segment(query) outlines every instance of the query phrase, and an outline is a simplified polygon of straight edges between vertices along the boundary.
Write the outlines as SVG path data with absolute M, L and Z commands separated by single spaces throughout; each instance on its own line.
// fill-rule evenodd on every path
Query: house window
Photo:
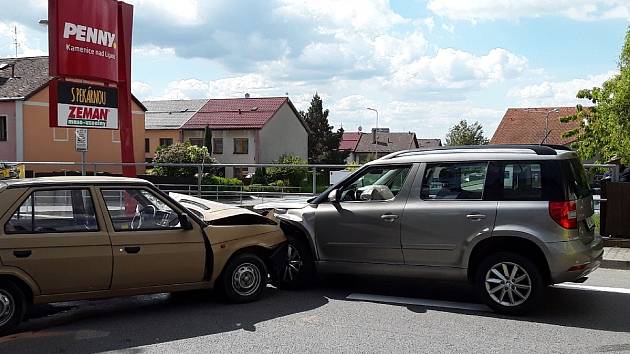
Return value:
M 149 138 L 145 138 L 145 153 L 149 153 L 150 151 L 150 140 Z
M 234 154 L 248 154 L 248 139 L 246 138 L 234 138 Z
M 0 141 L 7 141 L 7 117 L 5 116 L 0 116 Z
M 189 140 L 190 144 L 196 146 L 200 146 L 198 147 L 204 146 L 204 139 L 202 138 L 190 138 Z
M 213 138 L 213 154 L 223 154 L 223 138 Z
M 159 141 L 159 145 L 162 146 L 169 146 L 173 145 L 173 139 L 171 138 L 160 138 Z

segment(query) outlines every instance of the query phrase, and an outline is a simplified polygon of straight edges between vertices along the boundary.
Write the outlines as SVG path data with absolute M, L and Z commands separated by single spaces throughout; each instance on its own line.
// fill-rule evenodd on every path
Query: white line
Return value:
M 368 294 L 354 293 L 347 296 L 346 299 L 350 300 L 354 300 L 374 302 L 398 304 L 413 305 L 417 305 L 429 307 L 434 307 L 456 309 L 475 311 L 492 312 L 487 306 L 480 304 L 465 303 L 435 300 L 388 296 Z
M 575 284 L 570 284 L 566 283 L 564 284 L 560 284 L 552 286 L 556 288 L 570 289 L 590 291 L 607 292 L 625 294 L 630 294 L 630 289 L 624 288 L 602 287 L 585 285 Z

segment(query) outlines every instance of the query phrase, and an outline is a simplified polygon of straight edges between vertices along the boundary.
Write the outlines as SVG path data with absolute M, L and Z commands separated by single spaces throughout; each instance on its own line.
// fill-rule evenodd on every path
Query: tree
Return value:
M 457 124 L 450 128 L 446 138 L 446 145 L 450 146 L 473 145 L 486 145 L 490 142 L 484 135 L 483 128 L 479 122 L 469 125 L 466 120 L 462 120 Z
M 600 162 L 605 162 L 614 157 L 620 157 L 623 164 L 630 165 L 630 28 L 626 33 L 624 46 L 621 52 L 618 65 L 619 73 L 603 83 L 602 87 L 594 87 L 590 89 L 582 89 L 577 93 L 576 98 L 589 100 L 593 105 L 589 107 L 577 105 L 577 114 L 562 118 L 563 122 L 580 121 L 579 127 L 564 134 L 565 137 L 573 137 L 577 140 L 572 144 L 583 159 L 595 158 Z
M 329 109 L 324 110 L 322 100 L 318 94 L 315 94 L 312 99 L 310 107 L 306 113 L 300 112 L 306 123 L 309 129 L 308 144 L 308 154 L 310 163 L 343 164 L 349 153 L 349 152 L 340 151 L 339 146 L 344 132 L 343 127 L 334 132 L 332 127 L 328 121 Z
M 209 127 L 210 126 L 206 126 L 204 130 L 204 145 L 207 149 L 209 154 L 212 155 L 212 132 Z
M 204 164 L 210 165 L 216 163 L 215 159 L 211 157 L 206 147 L 201 147 L 189 144 L 191 142 L 187 142 L 164 146 L 160 146 L 156 151 L 153 162 L 157 164 L 164 163 L 181 163 Z M 198 168 L 194 167 L 171 167 L 158 165 L 153 170 L 154 174 L 162 176 L 169 176 L 184 177 L 193 176 L 198 173 Z

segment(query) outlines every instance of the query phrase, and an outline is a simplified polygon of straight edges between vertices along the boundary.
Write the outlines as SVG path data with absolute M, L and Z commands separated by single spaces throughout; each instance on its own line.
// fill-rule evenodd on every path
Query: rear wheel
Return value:
M 543 298 L 544 284 L 541 272 L 537 266 L 529 259 L 518 254 L 506 252 L 501 252 L 491 255 L 482 262 L 477 270 L 475 281 L 475 286 L 480 296 L 488 306 L 498 313 L 510 315 L 520 315 L 529 311 Z
M 288 242 L 286 247 L 282 251 L 282 255 L 276 268 L 275 275 L 276 283 L 279 287 L 289 289 L 302 289 L 307 287 L 315 281 L 315 268 L 313 258 L 309 247 L 305 242 L 291 235 L 287 235 Z
M 0 335 L 3 335 L 15 329 L 22 320 L 26 309 L 26 300 L 22 291 L 13 282 L 0 282 Z
M 264 262 L 257 256 L 253 254 L 240 254 L 229 261 L 225 268 L 222 279 L 223 292 L 228 301 L 236 303 L 241 303 L 255 301 L 261 296 L 266 286 L 268 273 Z

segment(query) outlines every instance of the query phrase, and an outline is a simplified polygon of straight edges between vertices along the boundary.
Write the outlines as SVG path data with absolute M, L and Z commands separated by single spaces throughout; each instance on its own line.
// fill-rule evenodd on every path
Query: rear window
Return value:
M 588 197 L 592 194 L 584 168 L 581 162 L 577 159 L 573 159 L 569 160 L 563 161 L 565 172 L 566 179 L 570 195 L 570 199 L 580 199 Z
M 553 161 L 495 161 L 490 163 L 486 187 L 487 191 L 484 200 L 525 201 L 561 201 L 566 199 L 566 189 L 563 185 L 563 171 L 559 164 Z

